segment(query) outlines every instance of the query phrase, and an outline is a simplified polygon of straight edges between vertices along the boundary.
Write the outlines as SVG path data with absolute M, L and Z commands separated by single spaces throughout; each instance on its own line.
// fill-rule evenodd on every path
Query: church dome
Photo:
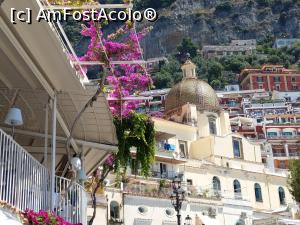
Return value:
M 197 79 L 195 72 L 196 66 L 188 59 L 182 67 L 183 75 L 183 80 L 174 86 L 170 91 L 166 97 L 165 102 L 165 109 L 166 113 L 177 108 L 189 103 L 196 105 L 198 110 L 209 110 L 214 111 L 219 110 L 219 103 L 218 98 L 214 90 L 207 82 Z

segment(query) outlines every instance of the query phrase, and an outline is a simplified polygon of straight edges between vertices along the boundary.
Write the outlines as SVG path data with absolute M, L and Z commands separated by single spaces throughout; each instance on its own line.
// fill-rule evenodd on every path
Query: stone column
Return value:
M 250 84 L 250 89 L 253 90 L 253 84 L 252 77 L 254 76 L 250 75 L 249 74 Z
M 284 74 L 284 79 L 285 91 L 288 91 L 287 80 L 286 74 L 285 76 Z
M 287 158 L 289 155 L 289 153 L 288 144 L 285 143 L 284 146 L 285 151 Z
M 268 87 L 269 90 L 267 91 L 273 91 L 271 90 L 270 81 L 270 76 L 268 75 L 266 75 Z
M 265 145 L 264 146 L 265 149 L 264 150 L 267 154 L 267 158 L 266 160 L 267 166 L 270 170 L 274 172 L 275 170 L 274 160 L 273 155 L 273 150 L 270 144 L 269 143 Z

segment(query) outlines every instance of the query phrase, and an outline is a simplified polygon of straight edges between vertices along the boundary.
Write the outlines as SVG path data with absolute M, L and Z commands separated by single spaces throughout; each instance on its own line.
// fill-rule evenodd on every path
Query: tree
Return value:
M 295 61 L 298 61 L 300 58 L 300 41 L 296 41 L 290 48 L 287 48 L 285 52 L 287 52 L 285 53 L 293 56 Z
M 214 89 L 220 89 L 222 85 L 221 81 L 217 79 L 213 80 L 212 81 L 210 84 Z
M 288 180 L 288 184 L 290 193 L 291 193 L 295 200 L 295 201 L 299 203 L 300 201 L 300 158 L 297 159 L 291 160 L 290 159 L 289 166 L 290 174 Z
M 258 46 L 257 50 L 261 50 L 261 47 L 264 54 L 265 52 L 266 54 L 265 50 L 269 48 L 272 48 L 273 45 L 275 40 L 275 36 L 271 33 L 267 33 L 264 37 L 263 39 L 258 41 Z
M 194 62 L 197 68 L 196 69 L 196 73 L 198 78 L 202 80 L 207 80 L 207 62 L 208 64 L 207 60 L 205 60 L 202 56 L 198 55 L 197 56 L 193 58 L 193 62 Z
M 207 74 L 208 78 L 208 82 L 209 84 L 214 80 L 218 80 L 222 75 L 223 65 L 216 61 L 209 61 L 208 64 L 207 69 L 208 67 L 207 71 L 208 75 Z
M 159 89 L 168 88 L 166 87 L 171 87 L 173 84 L 173 80 L 170 73 L 166 72 L 158 72 L 153 75 L 153 80 L 155 88 Z
M 174 57 L 170 57 L 168 60 L 168 62 L 161 66 L 161 68 L 159 72 L 157 72 L 153 75 L 153 79 L 155 88 L 163 88 L 170 87 L 180 81 L 182 77 L 181 67 L 179 62 Z
M 183 38 L 182 43 L 177 47 L 177 51 L 178 51 L 181 57 L 185 57 L 188 52 L 193 59 L 197 54 L 197 48 L 190 38 Z
M 240 73 L 245 67 L 249 66 L 249 64 L 246 60 L 246 59 L 240 56 L 228 56 L 230 57 L 225 57 L 221 59 L 221 62 L 224 67 L 227 71 L 231 71 L 235 73 Z

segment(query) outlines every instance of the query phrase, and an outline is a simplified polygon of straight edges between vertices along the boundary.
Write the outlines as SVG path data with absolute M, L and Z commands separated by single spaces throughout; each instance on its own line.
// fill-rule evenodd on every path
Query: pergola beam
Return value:
M 43 149 L 44 149 L 44 146 L 21 146 L 25 149 L 30 153 L 35 154 L 41 154 Z M 59 155 L 65 155 L 66 151 L 65 152 L 65 147 L 56 147 L 56 154 Z M 48 153 L 47 151 L 47 155 L 51 155 L 51 154 L 50 150 Z M 49 147 L 48 147 L 49 149 L 51 148 Z
M 31 74 L 27 73 L 22 67 L 20 63 L 14 63 L 18 61 L 17 58 L 13 52 L 10 52 L 9 47 L 9 46 L 4 43 L 0 42 L 0 47 L 3 51 L 5 55 L 6 55 L 8 60 L 13 63 L 15 68 L 16 70 L 24 79 L 32 89 L 37 89 L 37 87 L 36 83 L 32 77 L 31 78 Z M 2 25 L 1 26 L 2 28 Z
M 111 145 L 106 144 L 102 143 L 91 142 L 78 139 L 73 139 L 76 143 L 76 144 L 91 148 L 107 151 L 108 153 L 111 152 L 117 152 L 118 150 L 117 146 Z M 34 137 L 45 138 L 45 134 L 41 133 L 35 132 L 19 129 L 15 129 L 14 131 L 16 134 L 20 134 Z M 56 137 L 57 141 L 59 141 L 66 142 L 67 138 L 59 136 Z M 4 130 L 6 132 L 10 132 L 11 130 L 10 128 L 4 127 L 0 127 L 0 129 Z M 48 139 L 52 139 L 52 135 L 48 134 Z
M 110 64 L 113 65 L 118 65 L 125 64 L 129 65 L 140 64 L 144 64 L 157 62 L 162 61 L 166 61 L 165 59 L 159 58 L 158 59 L 152 58 L 154 59 L 144 60 L 135 60 L 117 61 L 110 61 Z M 78 65 L 86 65 L 84 66 L 91 65 L 103 65 L 107 64 L 105 62 L 95 61 L 72 61 L 73 64 Z

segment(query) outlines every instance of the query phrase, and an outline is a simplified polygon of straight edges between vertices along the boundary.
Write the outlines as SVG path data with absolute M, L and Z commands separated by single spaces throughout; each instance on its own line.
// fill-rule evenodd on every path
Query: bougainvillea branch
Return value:
M 152 81 L 148 73 L 142 65 L 132 64 L 110 65 L 110 61 L 114 60 L 125 61 L 130 61 L 142 59 L 142 53 L 140 49 L 139 42 L 147 33 L 150 29 L 145 29 L 137 34 L 130 24 L 127 24 L 120 28 L 115 33 L 111 34 L 104 38 L 100 25 L 92 21 L 86 26 L 85 26 L 81 33 L 82 35 L 90 38 L 90 42 L 87 50 L 84 56 L 79 59 L 85 61 L 95 61 L 106 62 L 109 72 L 107 79 L 106 79 L 111 89 L 109 95 L 119 100 L 109 102 L 110 108 L 114 116 L 125 117 L 129 116 L 130 112 L 136 109 L 137 103 L 136 101 L 123 101 L 122 99 L 131 95 L 136 94 L 149 89 L 152 85 Z
M 154 127 L 152 121 L 145 115 L 139 115 L 134 112 L 137 106 L 138 102 L 134 101 L 124 101 L 124 98 L 133 95 L 137 95 L 141 92 L 149 89 L 153 83 L 144 65 L 132 64 L 111 65 L 111 60 L 126 61 L 130 61 L 142 59 L 142 53 L 139 42 L 149 31 L 149 29 L 145 29 L 137 33 L 132 23 L 127 23 L 115 32 L 104 37 L 101 24 L 90 21 L 83 29 L 81 33 L 84 37 L 89 37 L 90 41 L 87 52 L 79 59 L 83 61 L 96 61 L 105 62 L 104 70 L 108 72 L 106 80 L 110 88 L 109 96 L 116 100 L 108 102 L 114 118 L 114 123 L 116 127 L 118 142 L 118 151 L 117 155 L 111 156 L 107 159 L 103 166 L 100 177 L 95 174 L 92 179 L 94 183 L 91 193 L 92 203 L 94 210 L 89 225 L 92 225 L 96 215 L 96 194 L 100 187 L 103 186 L 103 182 L 107 175 L 112 171 L 118 171 L 122 168 L 126 167 L 128 162 L 131 158 L 130 147 L 136 147 L 135 162 L 143 165 L 142 172 L 145 176 L 149 174 L 150 166 L 154 159 L 154 152 L 155 154 Z

